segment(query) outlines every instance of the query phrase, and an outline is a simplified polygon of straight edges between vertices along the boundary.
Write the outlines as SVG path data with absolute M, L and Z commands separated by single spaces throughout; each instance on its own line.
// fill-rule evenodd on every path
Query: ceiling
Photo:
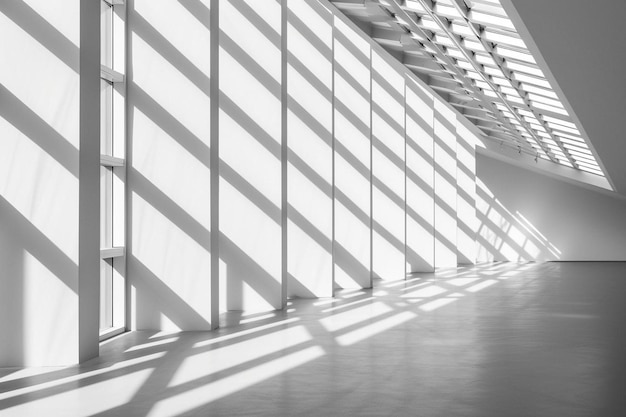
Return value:
M 626 64 L 626 31 L 623 26 L 626 19 L 626 0 L 597 0 L 593 2 L 586 0 L 501 0 L 502 4 L 541 66 L 577 124 L 584 133 L 614 190 L 626 197 L 626 131 L 624 127 L 626 118 L 626 85 L 624 81 Z
M 580 37 L 588 36 L 588 32 L 576 25 L 581 22 L 564 20 L 562 8 L 568 9 L 571 0 L 501 0 L 455 0 L 339 0 L 332 3 L 452 105 L 482 130 L 486 137 L 513 147 L 520 153 L 600 177 L 623 177 L 626 186 L 626 166 L 613 167 L 611 149 L 603 142 L 611 142 L 614 136 L 597 142 L 593 134 L 599 126 L 591 122 L 592 132 L 584 122 L 589 118 L 598 123 L 598 108 L 584 98 L 599 95 L 602 89 L 590 96 L 587 88 L 577 88 L 575 100 L 562 92 L 569 92 L 569 85 L 588 81 L 588 77 L 596 77 L 592 70 L 579 65 L 579 51 L 569 31 L 574 32 Z M 583 17 L 589 14 L 581 0 L 573 0 L 581 5 L 577 12 Z M 561 84 L 562 71 L 568 88 Z M 601 61 L 591 66 L 607 64 Z M 611 30 L 619 31 L 619 25 Z

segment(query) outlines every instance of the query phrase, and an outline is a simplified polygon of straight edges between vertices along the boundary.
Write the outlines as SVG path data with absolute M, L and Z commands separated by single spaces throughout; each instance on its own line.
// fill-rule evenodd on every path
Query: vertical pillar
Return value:
M 406 272 L 434 272 L 434 142 L 433 138 L 434 100 L 433 95 L 427 91 L 411 77 L 407 77 L 406 92 Z
M 371 112 L 370 81 L 371 46 L 368 41 L 336 15 L 334 19 L 334 204 L 334 238 L 333 245 L 335 286 L 342 288 L 371 288 L 371 180 Z
M 287 176 L 288 186 L 287 197 L 288 295 L 300 297 L 330 297 L 333 292 L 332 271 L 333 267 L 332 250 L 333 207 L 332 190 L 333 156 L 332 140 L 333 100 L 332 84 L 333 74 L 333 14 L 318 0 L 289 1 L 287 24 L 287 87 L 282 90 L 286 92 L 287 114 L 288 167 Z
M 476 242 L 477 216 L 476 218 L 476 167 L 475 146 L 477 139 L 472 131 L 460 121 L 457 121 L 457 158 L 457 255 L 459 264 L 475 264 L 477 255 Z
M 127 179 L 129 224 L 128 228 L 127 267 L 130 290 L 131 329 L 208 330 L 216 325 L 211 303 L 212 293 L 211 273 L 212 269 L 212 184 L 211 141 L 214 128 L 211 123 L 212 93 L 211 21 L 210 0 L 191 2 L 170 2 L 162 0 L 132 0 L 127 3 L 128 23 L 129 71 L 127 75 L 128 133 Z
M 100 126 L 100 15 L 101 5 L 100 0 L 80 1 L 80 113 L 79 132 L 80 136 L 79 177 L 79 269 L 78 293 L 79 307 L 78 315 L 79 329 L 79 360 L 83 362 L 99 355 L 99 342 L 100 246 Z
M 219 147 L 220 163 L 219 167 L 220 181 L 219 187 L 220 279 L 224 299 L 220 302 L 225 309 L 256 311 L 282 308 L 283 302 L 283 261 L 282 206 L 283 202 L 282 161 L 282 72 L 281 39 L 282 11 L 280 2 L 266 2 L 229 0 L 220 2 L 220 52 L 219 56 L 220 78 Z
M 434 150 L 435 172 L 434 182 L 435 202 L 435 267 L 457 267 L 457 262 L 456 238 L 457 234 L 457 193 L 456 176 L 457 172 L 456 151 L 456 112 L 439 100 L 434 101 Z
M 372 52 L 372 201 L 373 239 L 372 243 L 373 271 L 375 277 L 389 280 L 405 278 L 405 150 L 405 99 L 404 95 L 405 85 L 404 74 L 393 66 L 377 52 Z

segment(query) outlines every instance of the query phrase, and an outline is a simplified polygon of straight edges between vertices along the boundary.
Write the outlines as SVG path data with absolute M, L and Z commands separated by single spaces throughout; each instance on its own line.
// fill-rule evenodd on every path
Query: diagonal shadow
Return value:
M 0 2 L 0 11 L 12 21 L 20 27 L 49 51 L 62 61 L 76 73 L 79 73 L 79 48 L 56 28 L 22 0 L 4 1 Z
M 78 288 L 78 265 L 72 260 L 45 235 L 18 211 L 6 200 L 0 195 L 0 213 L 7 232 L 14 238 L 13 243 L 19 245 L 36 258 L 48 269 L 68 288 L 77 294 Z
M 5 119 L 53 158 L 75 177 L 78 178 L 79 154 L 78 150 L 52 127 L 11 92 L 4 85 L 0 84 L 0 115 Z

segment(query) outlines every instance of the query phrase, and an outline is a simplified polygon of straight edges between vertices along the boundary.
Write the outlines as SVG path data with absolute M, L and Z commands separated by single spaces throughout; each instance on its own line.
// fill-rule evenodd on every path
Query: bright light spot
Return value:
M 321 319 L 320 322 L 328 332 L 333 332 L 354 325 L 363 321 L 366 321 L 389 312 L 392 311 L 392 308 L 381 302 L 374 302 L 374 303 L 337 314 L 332 315 Z
M 176 331 L 160 331 L 150 336 L 149 339 L 159 338 L 161 337 L 168 336 L 172 336 L 180 332 Z
M 38 384 L 30 384 L 29 386 L 0 394 L 0 401 L 17 396 L 25 395 L 38 392 L 42 390 L 54 388 L 65 384 L 77 382 L 87 378 L 91 378 L 107 374 L 111 372 L 158 359 L 164 356 L 167 352 L 160 352 L 115 363 L 111 366 L 62 378 L 60 378 Z M 114 387 L 110 388 L 112 393 L 119 390 Z M 54 401 L 60 396 L 54 396 L 50 398 Z M 120 381 L 119 378 L 114 378 L 113 381 Z M 77 392 L 76 390 L 73 391 L 66 391 L 66 393 Z M 152 367 L 144 370 L 151 371 Z M 21 414 L 24 415 L 33 415 L 31 414 Z
M 457 300 L 457 298 L 440 298 L 426 303 L 418 307 L 423 311 L 428 312 L 429 312 L 451 303 Z
M 422 282 L 415 285 L 409 286 L 402 289 L 403 292 L 405 292 L 412 289 L 420 287 L 423 287 L 431 284 L 434 281 L 425 281 L 427 282 Z
M 142 370 L 82 386 L 75 389 L 65 390 L 56 395 L 48 396 L 32 401 L 25 402 L 14 407 L 6 408 L 2 411 L 4 416 L 59 415 L 96 415 L 129 402 L 152 373 L 152 369 L 142 369 Z M 100 398 L 106 392 L 106 401 L 94 401 L 94 399 Z M 109 368 L 103 370 L 109 372 Z
M 324 350 L 317 345 L 262 364 L 216 381 L 184 392 L 180 394 L 158 402 L 147 416 L 151 417 L 179 415 L 191 410 L 247 388 L 300 366 L 324 355 Z
M 348 346 L 356 343 L 373 336 L 381 333 L 418 316 L 411 312 L 405 311 L 395 315 L 360 328 L 340 336 L 336 338 L 337 343 L 343 346 Z
M 337 301 L 337 298 L 332 298 L 328 299 L 313 303 L 313 306 L 321 306 L 334 303 Z
M 207 346 L 245 336 L 266 330 L 275 327 L 282 326 L 301 320 L 297 317 L 287 319 L 245 330 L 214 338 L 194 344 L 192 348 L 197 348 Z
M 490 279 L 485 281 L 484 281 L 471 287 L 467 288 L 467 291 L 472 292 L 477 292 L 482 290 L 498 282 L 497 280 Z
M 150 348 L 152 347 L 170 343 L 177 341 L 180 337 L 174 337 L 170 338 L 164 339 L 148 343 L 133 346 L 125 350 L 125 352 L 129 352 Z
M 447 290 L 441 287 L 434 285 L 430 285 L 430 286 L 402 295 L 402 297 L 411 298 L 426 298 L 436 296 L 440 294 L 445 293 Z
M 347 295 L 342 293 L 340 296 L 340 298 L 345 299 L 347 299 L 355 297 L 366 293 L 362 291 L 358 291 Z
M 240 324 L 243 324 L 258 321 L 275 317 L 275 313 L 268 313 L 270 314 L 260 315 L 262 316 L 253 317 L 245 319 L 240 320 Z
M 374 297 L 370 297 L 362 299 L 353 302 L 342 304 L 335 306 L 322 310 L 322 313 L 326 313 L 340 309 L 353 306 L 357 304 L 363 303 L 374 299 Z
M 446 284 L 448 284 L 456 286 L 464 286 L 476 281 L 476 280 L 481 279 L 476 277 L 477 278 L 455 278 L 446 280 Z
M 285 328 L 269 334 L 259 336 L 186 357 L 176 371 L 170 382 L 170 387 L 186 383 L 219 372 L 232 368 L 280 351 L 312 340 L 311 334 L 302 326 Z

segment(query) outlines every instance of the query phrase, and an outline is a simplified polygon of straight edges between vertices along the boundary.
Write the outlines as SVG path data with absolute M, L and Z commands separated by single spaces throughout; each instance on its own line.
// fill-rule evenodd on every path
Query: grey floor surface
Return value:
M 0 416 L 348 416 L 535 417 L 626 416 L 626 263 L 580 263 L 490 264 L 440 271 L 435 274 L 417 274 L 401 281 L 377 281 L 373 290 L 339 290 L 335 299 L 292 300 L 286 311 L 244 315 L 232 312 L 222 316 L 223 327 L 215 332 L 160 333 L 145 331 L 127 333 L 101 345 L 101 357 L 80 366 L 57 368 L 0 369 Z

